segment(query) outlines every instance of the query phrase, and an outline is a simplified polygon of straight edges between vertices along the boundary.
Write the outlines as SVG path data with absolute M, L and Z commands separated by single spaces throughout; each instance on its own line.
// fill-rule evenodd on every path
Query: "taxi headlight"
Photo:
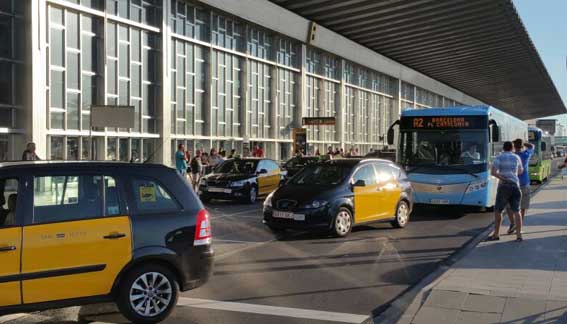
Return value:
M 309 209 L 315 209 L 323 207 L 323 206 L 327 205 L 328 202 L 324 200 L 315 200 L 305 205 L 304 208 Z
M 272 198 L 274 194 L 275 191 L 273 191 L 267 196 L 263 204 L 263 207 L 266 208 L 271 208 L 272 206 Z
M 471 182 L 468 187 L 466 191 L 466 193 L 476 192 L 477 191 L 482 190 L 486 188 L 488 183 L 488 180 L 481 180 L 479 181 Z

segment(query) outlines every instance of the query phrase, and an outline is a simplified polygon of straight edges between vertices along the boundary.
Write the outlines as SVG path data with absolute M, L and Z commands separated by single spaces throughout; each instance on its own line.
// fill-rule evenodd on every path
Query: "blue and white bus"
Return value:
M 388 142 L 394 144 L 394 126 L 399 125 L 399 139 L 397 145 L 397 162 L 404 166 L 414 189 L 414 202 L 418 204 L 437 205 L 460 205 L 487 208 L 494 206 L 497 183 L 497 179 L 489 175 L 492 158 L 501 152 L 503 141 L 512 141 L 517 138 L 527 140 L 527 124 L 516 118 L 492 107 L 484 106 L 464 106 L 460 107 L 421 109 L 404 109 L 399 120 L 392 125 L 388 132 Z

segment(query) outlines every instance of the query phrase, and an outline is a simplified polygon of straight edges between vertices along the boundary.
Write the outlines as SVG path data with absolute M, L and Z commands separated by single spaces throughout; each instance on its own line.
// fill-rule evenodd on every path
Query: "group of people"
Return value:
M 512 142 L 505 142 L 503 145 L 503 152 L 494 159 L 491 171 L 491 175 L 499 179 L 494 209 L 495 213 L 495 228 L 493 234 L 486 241 L 495 241 L 499 240 L 500 230 L 502 219 L 502 214 L 506 209 L 510 222 L 510 226 L 508 230 L 508 234 L 516 233 L 516 241 L 520 242 L 523 240 L 522 235 L 522 227 L 525 216 L 530 204 L 530 181 L 528 169 L 528 163 L 534 152 L 534 146 L 529 143 L 524 143 L 522 139 L 517 139 Z
M 228 158 L 228 159 L 236 157 L 236 150 L 232 149 L 227 157 L 227 153 L 224 149 L 220 149 L 212 148 L 209 153 L 200 150 L 196 150 L 194 156 L 191 156 L 191 152 L 187 150 L 184 144 L 179 144 L 175 156 L 176 168 L 179 173 L 190 180 L 195 190 L 197 190 L 201 177 L 209 172 Z
M 336 157 L 334 158 L 343 157 L 352 157 L 359 156 L 359 150 L 360 149 L 351 147 L 345 154 L 345 149 L 341 148 L 334 148 L 330 145 L 327 150 L 326 155 L 330 157 L 331 158 Z M 296 156 L 305 156 L 305 151 L 303 150 L 297 150 L 295 153 Z M 319 149 L 315 149 L 314 155 L 317 156 L 321 156 Z

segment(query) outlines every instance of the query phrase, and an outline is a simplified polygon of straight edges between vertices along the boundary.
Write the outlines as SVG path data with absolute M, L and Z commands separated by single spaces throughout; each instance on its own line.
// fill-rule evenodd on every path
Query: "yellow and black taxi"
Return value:
M 206 282 L 212 270 L 213 252 L 211 245 L 211 228 L 208 214 L 188 183 L 172 169 L 159 165 L 94 162 L 7 162 L 0 165 L 0 314 L 55 308 L 105 301 L 115 301 L 125 317 L 136 323 L 156 323 L 167 317 L 176 304 L 179 292 L 195 288 Z
M 341 238 L 349 234 L 353 226 L 373 222 L 390 222 L 396 227 L 406 227 L 412 207 L 412 189 L 404 170 L 388 160 L 351 158 L 325 161 L 309 165 L 267 197 L 264 203 L 264 223 L 273 230 L 294 229 L 325 230 Z
M 240 200 L 249 203 L 255 203 L 258 196 L 265 196 L 277 188 L 282 180 L 282 173 L 277 163 L 273 160 L 260 158 L 236 158 L 227 160 L 214 169 L 212 173 L 205 176 L 201 179 L 199 186 L 199 194 L 202 201 L 207 202 L 213 199 L 221 199 Z

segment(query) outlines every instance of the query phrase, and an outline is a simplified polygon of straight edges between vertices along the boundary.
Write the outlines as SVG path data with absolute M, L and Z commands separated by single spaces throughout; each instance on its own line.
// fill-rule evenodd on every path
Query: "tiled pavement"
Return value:
M 456 263 L 427 289 L 408 309 L 398 322 L 403 324 L 410 323 L 420 324 L 433 323 L 451 324 L 456 323 L 567 323 L 567 179 L 563 183 L 560 178 L 556 178 L 532 198 L 532 207 L 529 211 L 524 230 L 524 241 L 520 243 L 514 241 L 516 235 L 502 235 L 500 242 L 482 242 L 466 256 Z

